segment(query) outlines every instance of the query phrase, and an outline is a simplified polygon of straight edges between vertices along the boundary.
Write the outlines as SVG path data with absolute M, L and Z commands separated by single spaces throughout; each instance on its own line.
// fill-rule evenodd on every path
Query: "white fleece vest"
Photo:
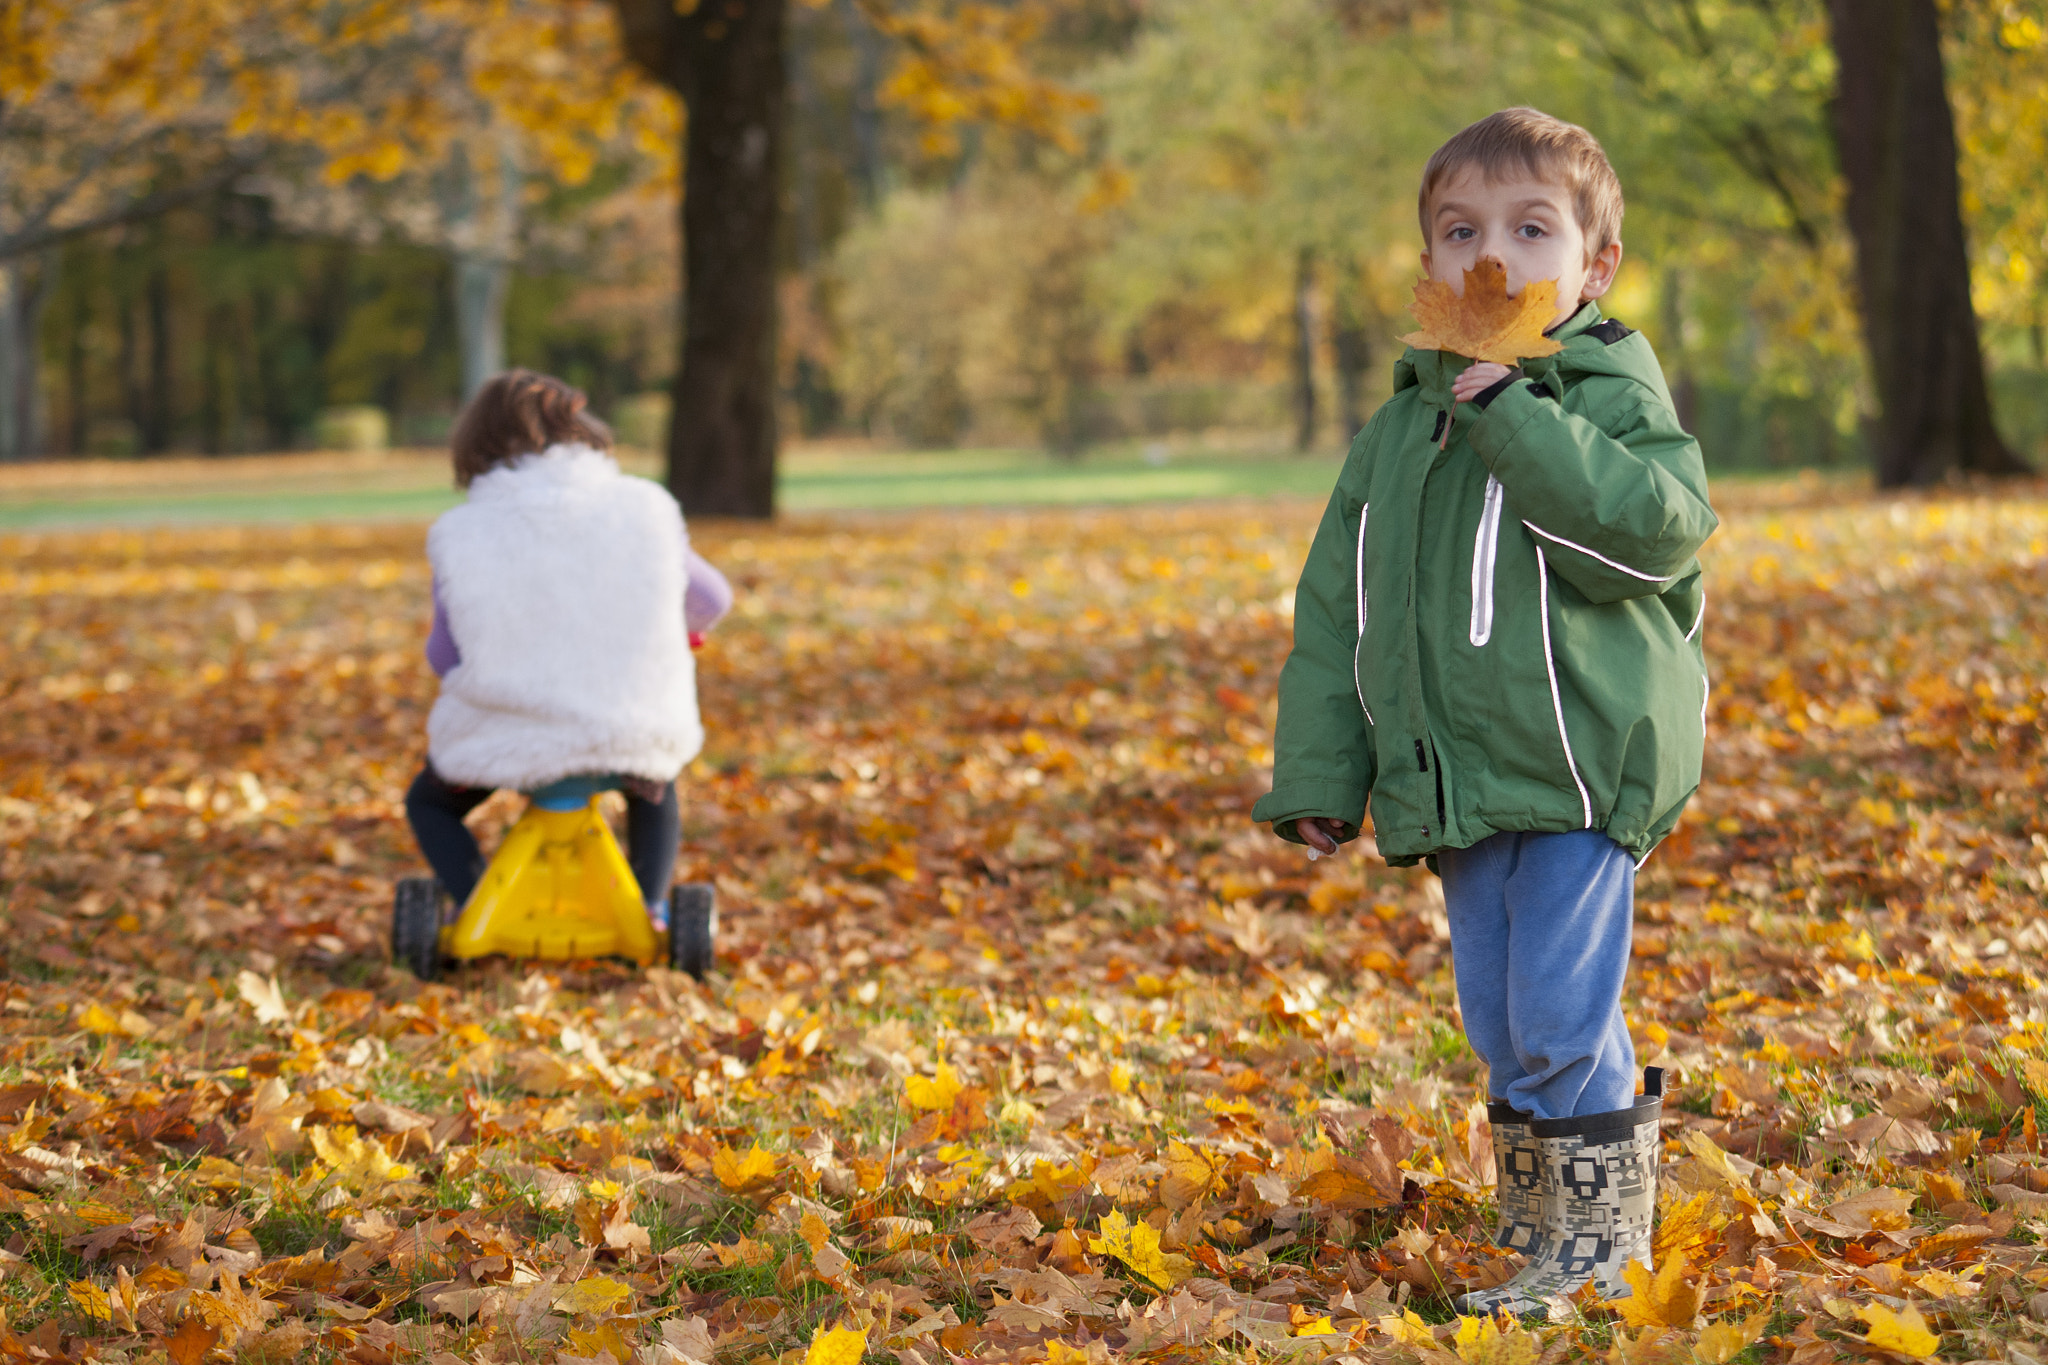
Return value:
M 529 789 L 570 775 L 614 773 L 666 781 L 699 752 L 703 739 L 683 611 L 687 535 L 679 506 L 660 485 L 623 474 L 609 456 L 583 445 L 557 445 L 476 477 L 464 503 L 438 517 L 428 535 L 428 553 L 461 662 L 446 675 L 428 721 L 430 759 L 437 772 L 456 785 Z

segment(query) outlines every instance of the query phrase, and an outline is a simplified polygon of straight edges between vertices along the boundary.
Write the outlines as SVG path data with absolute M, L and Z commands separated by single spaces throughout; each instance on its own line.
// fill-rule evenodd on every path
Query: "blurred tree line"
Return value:
M 1686 417 L 1722 469 L 1867 460 L 1884 398 L 1858 312 L 1858 247 L 1838 149 L 1857 135 L 1822 0 L 1264 0 L 1033 0 L 923 7 L 870 0 L 796 0 L 769 5 L 780 62 L 772 402 L 783 430 L 929 446 L 1030 441 L 1070 455 L 1095 442 L 1219 432 L 1225 440 L 1336 450 L 1383 396 L 1419 248 L 1414 189 L 1427 152 L 1466 121 L 1521 102 L 1588 125 L 1603 139 L 1628 191 L 1627 258 L 1610 308 L 1657 344 Z M 13 450 L 111 453 L 301 447 L 319 439 L 321 413 L 356 403 L 384 409 L 399 440 L 436 440 L 476 378 L 506 362 L 547 368 L 585 386 L 607 414 L 656 406 L 678 363 L 678 147 L 685 103 L 631 67 L 610 7 L 590 0 L 430 1 L 389 34 L 282 33 L 261 68 L 306 70 L 287 107 L 245 97 L 158 102 L 159 133 L 129 153 L 79 230 L 8 256 L 0 285 L 0 394 L 12 392 Z M 2030 455 L 2048 438 L 2044 340 L 2048 46 L 2036 5 L 1954 0 L 1939 9 L 1972 297 L 2004 441 Z M 0 250 L 34 218 L 20 149 L 57 139 L 0 99 Z M 72 0 L 77 10 L 163 10 L 178 0 Z M 7 368 L 7 336 L 32 338 L 37 365 Z M 239 93 L 248 73 L 221 69 L 210 78 Z M 673 43 L 640 67 L 685 61 Z

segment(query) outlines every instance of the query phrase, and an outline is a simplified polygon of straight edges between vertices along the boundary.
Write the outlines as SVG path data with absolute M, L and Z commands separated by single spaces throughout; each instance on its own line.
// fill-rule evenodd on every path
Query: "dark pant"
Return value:
M 464 818 L 491 795 L 491 789 L 453 786 L 444 780 L 428 763 L 408 790 L 405 803 L 408 820 L 423 854 L 440 882 L 460 906 L 468 901 L 485 867 L 477 842 L 464 823 Z M 677 857 L 680 831 L 679 806 L 675 783 L 661 784 L 659 801 L 648 800 L 631 790 L 626 791 L 627 857 L 645 902 L 651 907 L 668 891 Z

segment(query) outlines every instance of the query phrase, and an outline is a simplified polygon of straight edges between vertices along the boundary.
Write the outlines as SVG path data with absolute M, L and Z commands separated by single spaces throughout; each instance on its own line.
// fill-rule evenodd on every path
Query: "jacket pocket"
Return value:
M 1368 603 L 1364 569 L 1364 553 L 1369 504 L 1361 503 L 1360 520 L 1356 545 L 1355 572 L 1357 639 L 1354 649 L 1354 682 L 1365 719 L 1369 725 L 1377 726 L 1364 699 L 1360 673 L 1363 636 L 1368 616 Z
M 1505 492 L 1496 477 L 1489 475 L 1486 483 L 1482 513 L 1475 537 L 1471 568 L 1471 613 L 1468 637 L 1474 647 L 1484 647 L 1492 635 L 1494 615 L 1494 595 L 1499 529 Z

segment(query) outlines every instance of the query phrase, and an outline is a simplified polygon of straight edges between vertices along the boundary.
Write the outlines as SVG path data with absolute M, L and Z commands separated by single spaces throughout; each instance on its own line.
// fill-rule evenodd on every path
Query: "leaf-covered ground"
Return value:
M 595 963 L 483 965 L 424 988 L 386 961 L 391 883 L 417 866 L 399 810 L 429 706 L 421 527 L 117 532 L 0 540 L 0 952 L 0 1357 L 38 1359 L 583 1360 L 718 1365 L 1367 1358 L 1825 1361 L 1842 1354 L 2048 1360 L 2048 1170 L 2037 1114 L 2048 1089 L 2042 710 L 2048 706 L 2048 504 L 2037 489 L 2004 498 L 1882 501 L 1786 488 L 1733 505 L 1709 552 L 1713 717 L 1707 784 L 1681 831 L 1643 870 L 1631 1009 L 1643 1054 L 1674 1071 L 1657 1278 L 1619 1314 L 1589 1302 L 1524 1329 L 1455 1322 L 1446 1295 L 1511 1270 L 1486 1247 L 1491 1173 L 1478 1070 L 1460 1035 L 1434 882 L 1353 854 L 1313 865 L 1245 820 L 1262 783 L 1292 583 L 1318 508 L 1305 502 L 1126 512 L 942 515 L 700 530 L 742 602 L 700 659 L 711 746 L 685 779 L 685 873 L 719 883 L 725 926 L 713 983 Z M 480 823 L 502 830 L 517 801 L 497 797 Z

